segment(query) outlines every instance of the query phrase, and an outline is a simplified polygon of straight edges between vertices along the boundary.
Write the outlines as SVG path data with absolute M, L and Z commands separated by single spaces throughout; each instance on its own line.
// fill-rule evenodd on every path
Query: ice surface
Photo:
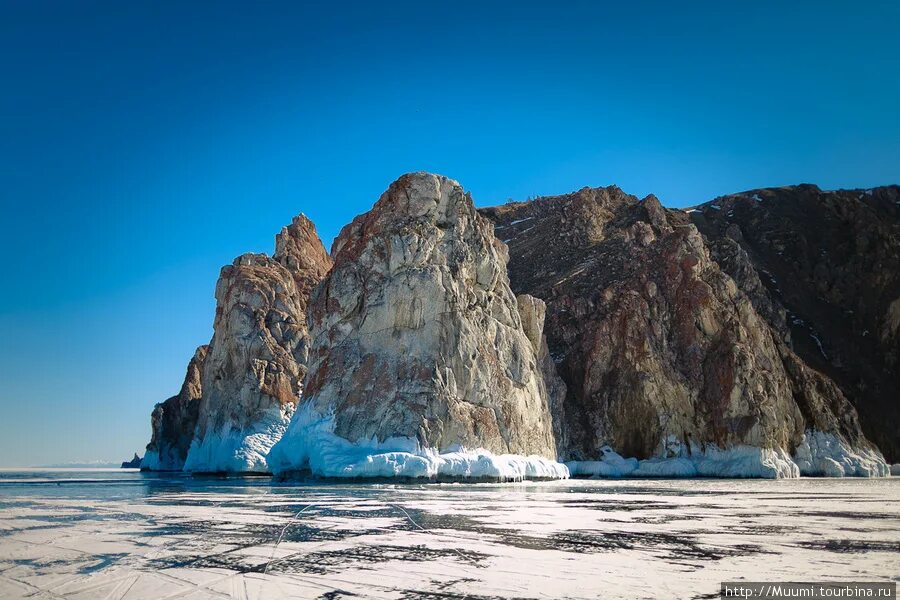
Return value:
M 883 477 L 891 474 L 891 469 L 878 451 L 870 448 L 854 448 L 833 434 L 812 430 L 808 430 L 795 453 L 794 460 L 799 467 L 801 474 L 809 476 L 845 477 Z
M 294 410 L 292 403 L 279 407 L 274 407 L 267 411 L 264 416 L 248 428 L 240 429 L 228 425 L 213 434 L 209 433 L 201 440 L 195 439 L 192 443 L 185 462 L 184 470 L 194 472 L 269 472 L 266 457 L 273 446 L 282 436 L 286 430 Z
M 900 481 L 895 479 L 855 480 L 834 479 L 758 480 L 578 480 L 505 484 L 371 485 L 271 485 L 265 477 L 216 479 L 131 472 L 119 483 L 0 485 L 0 598 L 68 598 L 134 600 L 182 599 L 375 598 L 530 598 L 678 599 L 718 597 L 721 581 L 890 581 L 900 579 Z
M 900 463 L 893 463 L 890 468 L 890 472 L 891 476 L 895 476 L 900 477 Z
M 274 473 L 281 474 L 307 470 L 320 477 L 361 478 L 486 479 L 502 481 L 520 481 L 528 479 L 566 479 L 570 473 L 564 464 L 539 456 L 497 455 L 482 449 L 451 448 L 443 452 L 433 449 L 420 447 L 415 440 L 407 438 L 391 438 L 383 441 L 373 440 L 353 443 L 334 434 L 334 414 L 322 415 L 312 409 L 312 403 L 305 403 L 297 411 L 285 435 L 269 454 L 268 463 Z

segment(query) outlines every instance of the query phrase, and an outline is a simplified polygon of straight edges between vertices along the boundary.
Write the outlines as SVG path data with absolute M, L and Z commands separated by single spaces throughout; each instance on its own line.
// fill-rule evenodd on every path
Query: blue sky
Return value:
M 893 2 L 692 3 L 590 2 L 314 3 L 60 2 L 0 1 L 0 210 L 0 249 L 5 257 L 0 294 L 0 466 L 126 458 L 147 443 L 151 406 L 177 391 L 193 349 L 210 338 L 217 270 L 243 251 L 272 251 L 274 234 L 301 210 L 316 222 L 327 245 L 350 218 L 368 209 L 392 180 L 404 172 L 429 169 L 458 179 L 480 205 L 613 183 L 638 196 L 653 192 L 668 206 L 684 206 L 752 187 L 814 182 L 825 188 L 870 186 L 900 182 L 900 45 L 896 41 L 900 4 Z

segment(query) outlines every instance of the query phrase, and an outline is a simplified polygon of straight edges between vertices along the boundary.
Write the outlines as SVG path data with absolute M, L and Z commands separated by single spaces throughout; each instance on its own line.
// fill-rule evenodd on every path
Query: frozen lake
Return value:
M 569 481 L 527 484 L 431 485 L 277 484 L 266 478 L 197 479 L 112 470 L 84 472 L 0 471 L 0 598 L 158 599 L 163 598 L 338 598 L 355 596 L 381 598 L 717 598 L 721 580 L 830 581 L 900 580 L 900 478 L 873 480 L 806 479 L 796 480 L 699 480 Z

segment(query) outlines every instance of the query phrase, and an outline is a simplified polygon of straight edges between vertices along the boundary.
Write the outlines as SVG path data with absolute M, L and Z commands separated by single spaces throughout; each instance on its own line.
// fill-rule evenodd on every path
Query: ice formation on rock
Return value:
M 466 480 L 521 481 L 527 479 L 565 479 L 570 475 L 566 466 L 546 457 L 503 454 L 498 455 L 483 449 L 449 448 L 443 452 L 422 446 L 415 438 L 393 437 L 380 441 L 375 438 L 353 442 L 334 434 L 335 414 L 323 415 L 317 412 L 312 403 L 306 403 L 298 409 L 286 435 L 272 450 L 269 456 L 269 464 L 273 471 L 286 477 L 305 471 L 320 477 L 339 478 L 403 478 L 441 480 Z
M 860 446 L 852 447 L 843 440 L 833 434 L 809 429 L 794 453 L 794 460 L 798 466 L 801 474 L 807 476 L 852 477 L 883 477 L 891 474 L 891 469 L 879 452 L 873 448 Z
M 738 478 L 795 478 L 800 476 L 800 471 L 787 452 L 779 449 L 767 449 L 743 445 L 722 449 L 711 445 L 704 448 L 693 447 L 691 451 L 668 457 L 660 457 L 641 460 L 634 458 L 624 458 L 607 446 L 603 450 L 599 461 L 571 461 L 566 463 L 572 476 L 607 477 L 611 478 L 626 477 L 657 478 L 701 477 Z

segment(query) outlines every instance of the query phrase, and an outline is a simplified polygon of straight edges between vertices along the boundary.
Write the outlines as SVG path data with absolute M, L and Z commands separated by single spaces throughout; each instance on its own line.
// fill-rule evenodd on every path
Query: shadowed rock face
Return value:
M 418 173 L 403 176 L 390 187 L 369 212 L 359 216 L 341 231 L 333 246 L 334 268 L 313 294 L 309 309 L 313 343 L 303 400 L 321 414 L 334 413 L 334 434 L 353 442 L 396 437 L 413 438 L 426 447 L 442 449 L 458 445 L 500 453 L 535 454 L 555 458 L 548 394 L 539 366 L 541 306 L 528 307 L 530 338 L 524 330 L 518 301 L 508 285 L 506 247 L 495 239 L 491 223 L 477 214 L 469 197 L 456 182 L 440 176 Z
M 569 391 L 558 417 L 565 424 L 567 456 L 582 459 L 596 458 L 606 443 L 624 455 L 638 457 L 667 456 L 672 444 L 702 447 L 709 442 L 721 447 L 741 445 L 794 450 L 808 427 L 835 434 L 851 443 L 868 445 L 861 433 L 853 407 L 831 381 L 809 368 L 792 350 L 779 329 L 770 325 L 780 317 L 777 305 L 754 307 L 755 288 L 749 283 L 743 291 L 717 263 L 697 228 L 679 211 L 666 211 L 652 195 L 641 201 L 612 186 L 485 209 L 480 212 L 495 222 L 496 235 L 510 248 L 509 274 L 514 292 L 534 295 L 547 303 L 545 331 L 551 355 Z M 737 260 L 735 270 L 745 269 L 747 282 L 752 280 L 753 266 Z
M 793 349 L 791 370 L 797 373 L 799 393 L 805 397 L 816 396 L 826 405 L 845 395 L 858 408 L 863 431 L 894 462 L 900 460 L 900 405 L 897 401 L 900 384 L 900 187 L 892 186 L 863 190 L 822 191 L 812 184 L 779 188 L 753 190 L 720 198 L 700 206 L 688 215 L 708 240 L 714 257 L 744 290 L 781 339 Z M 811 401 L 803 416 L 812 421 L 822 412 L 820 406 Z
M 201 375 L 204 362 L 210 346 L 199 346 L 188 365 L 184 381 L 178 394 L 155 406 L 151 416 L 152 436 L 140 465 L 141 469 L 157 471 L 180 471 L 183 467 L 192 440 L 197 421 L 202 393 Z
M 266 471 L 265 455 L 281 435 L 300 396 L 309 348 L 306 312 L 310 291 L 329 269 L 331 262 L 311 222 L 301 214 L 277 236 L 274 259 L 262 254 L 244 254 L 223 269 L 216 287 L 217 304 L 212 342 L 200 349 L 189 367 L 187 378 L 180 394 L 157 406 L 152 416 L 153 436 L 141 467 L 156 470 L 229 471 Z

